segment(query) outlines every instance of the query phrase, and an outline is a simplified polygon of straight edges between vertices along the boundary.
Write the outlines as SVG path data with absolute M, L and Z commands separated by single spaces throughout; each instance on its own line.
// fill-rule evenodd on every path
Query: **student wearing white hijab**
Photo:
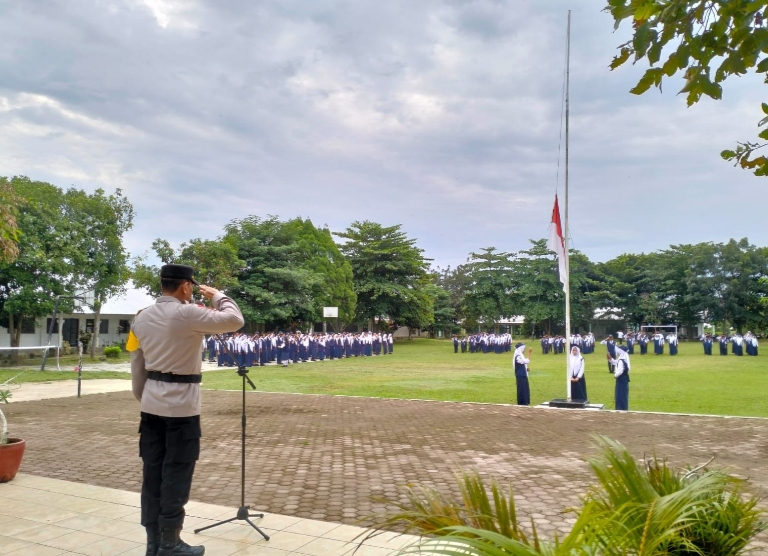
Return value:
M 571 350 L 571 354 L 569 358 L 569 363 L 571 387 L 571 400 L 588 400 L 587 394 L 586 383 L 584 374 L 585 368 L 585 362 L 580 350 L 577 346 L 573 346 Z
M 613 373 L 616 380 L 615 389 L 615 410 L 628 411 L 629 380 L 630 363 L 628 354 L 623 346 L 619 346 L 616 352 L 616 359 L 612 360 L 609 353 L 608 357 L 615 369 Z
M 674 333 L 670 333 L 666 338 L 669 345 L 669 354 L 672 356 L 676 356 L 678 352 L 678 336 Z
M 513 359 L 513 363 L 515 374 L 517 390 L 517 405 L 530 405 L 530 393 L 528 377 L 528 366 L 530 359 L 525 357 L 525 343 L 516 343 Z M 529 348 L 528 355 L 530 357 L 533 348 Z

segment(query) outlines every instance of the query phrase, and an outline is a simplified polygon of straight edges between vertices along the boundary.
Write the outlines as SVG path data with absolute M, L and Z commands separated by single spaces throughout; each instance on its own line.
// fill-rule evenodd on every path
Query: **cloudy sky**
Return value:
M 253 214 L 308 218 L 339 231 L 357 219 L 400 225 L 441 266 L 463 263 L 468 252 L 487 246 L 514 251 L 547 234 L 557 177 L 567 9 L 573 9 L 571 83 L 571 233 L 575 246 L 596 261 L 625 252 L 653 251 L 671 244 L 748 237 L 754 243 L 768 246 L 768 227 L 764 223 L 768 181 L 732 167 L 717 155 L 740 139 L 754 140 L 764 87 L 754 76 L 728 81 L 724 100 L 686 108 L 679 79 L 669 81 L 662 95 L 654 90 L 639 98 L 627 93 L 644 70 L 641 66 L 607 70 L 616 47 L 630 36 L 626 25 L 614 33 L 612 18 L 601 11 L 605 0 L 392 0 L 372 2 L 365 0 L 26 0 L 0 4 L 0 175 L 24 175 L 66 187 L 122 189 L 137 209 L 136 227 L 126 240 L 132 253 L 147 251 L 153 238 L 164 237 L 177 244 L 193 237 L 214 238 L 229 220 Z

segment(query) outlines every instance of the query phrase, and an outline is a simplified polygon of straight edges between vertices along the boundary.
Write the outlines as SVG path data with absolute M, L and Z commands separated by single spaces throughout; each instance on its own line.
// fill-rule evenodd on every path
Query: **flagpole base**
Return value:
M 581 400 L 559 399 L 554 399 L 549 402 L 545 402 L 548 407 L 555 408 L 578 409 L 585 409 L 595 407 L 595 404 L 590 404 L 588 400 Z

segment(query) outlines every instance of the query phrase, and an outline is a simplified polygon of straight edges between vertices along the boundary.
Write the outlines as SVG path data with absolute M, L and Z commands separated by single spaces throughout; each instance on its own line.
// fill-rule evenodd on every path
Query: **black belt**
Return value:
M 148 371 L 148 379 L 164 382 L 173 383 L 201 383 L 202 379 L 202 375 L 198 374 L 192 375 L 184 375 L 154 371 Z

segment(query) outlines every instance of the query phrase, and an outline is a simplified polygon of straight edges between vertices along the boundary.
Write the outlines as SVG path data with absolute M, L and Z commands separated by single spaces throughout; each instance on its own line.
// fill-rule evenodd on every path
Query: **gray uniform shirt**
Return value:
M 135 317 L 132 330 L 139 342 L 139 347 L 131 353 L 131 362 L 133 393 L 141 403 L 141 411 L 165 417 L 185 417 L 199 415 L 201 411 L 200 384 L 161 382 L 147 379 L 148 370 L 186 375 L 201 374 L 200 346 L 205 334 L 232 332 L 242 327 L 245 321 L 235 301 L 219 293 L 212 299 L 214 310 L 193 304 L 184 304 L 174 297 L 162 296 L 152 305 L 142 311 Z

